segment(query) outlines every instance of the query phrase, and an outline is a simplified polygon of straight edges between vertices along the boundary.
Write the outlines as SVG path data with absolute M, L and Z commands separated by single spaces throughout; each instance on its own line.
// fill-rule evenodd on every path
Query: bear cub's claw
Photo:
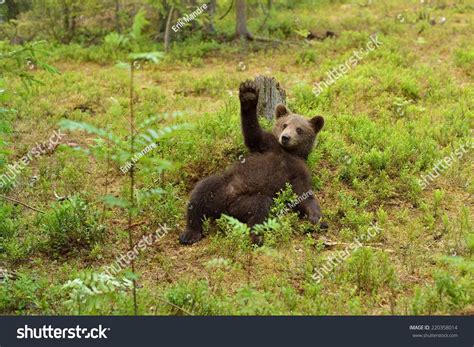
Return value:
M 254 106 L 257 104 L 258 98 L 258 91 L 257 86 L 255 82 L 250 80 L 241 83 L 240 87 L 239 88 L 239 96 L 240 100 L 243 105 Z
M 190 245 L 197 242 L 203 238 L 203 237 L 202 233 L 192 231 L 188 230 L 186 230 L 179 236 L 179 240 L 181 244 Z

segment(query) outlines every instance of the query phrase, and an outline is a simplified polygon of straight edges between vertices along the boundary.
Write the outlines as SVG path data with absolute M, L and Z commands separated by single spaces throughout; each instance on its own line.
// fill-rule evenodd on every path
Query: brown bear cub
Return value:
M 295 210 L 306 217 L 313 223 L 318 223 L 321 217 L 320 207 L 312 192 L 310 171 L 305 162 L 313 147 L 317 133 L 321 130 L 324 124 L 323 117 L 317 116 L 309 120 L 291 112 L 282 104 L 278 105 L 275 112 L 276 120 L 272 133 L 265 131 L 260 127 L 257 116 L 258 91 L 255 82 L 247 81 L 240 85 L 239 95 L 241 107 L 241 123 L 244 141 L 250 152 L 248 156 L 220 175 L 213 175 L 200 181 L 192 191 L 187 213 L 187 225 L 185 230 L 180 236 L 180 242 L 184 244 L 193 244 L 203 237 L 203 219 L 208 218 L 218 218 L 223 214 L 227 214 L 247 224 L 250 228 L 265 221 L 269 214 L 273 199 L 286 183 L 290 183 L 294 192 L 298 197 L 303 196 L 308 197 L 295 206 Z M 252 240 L 258 244 L 262 240 L 252 234 Z

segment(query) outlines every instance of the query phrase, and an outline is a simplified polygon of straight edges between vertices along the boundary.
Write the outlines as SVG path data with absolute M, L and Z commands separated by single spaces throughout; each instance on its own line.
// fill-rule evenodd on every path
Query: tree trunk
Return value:
M 62 5 L 63 25 L 63 29 L 64 33 L 63 34 L 62 43 L 68 43 L 68 37 L 70 21 L 70 10 L 68 5 L 63 2 Z
M 246 0 L 236 0 L 236 37 L 240 39 L 245 39 L 252 40 L 253 38 L 247 28 L 246 7 Z
M 209 21 L 208 32 L 212 34 L 215 33 L 214 20 L 214 18 L 217 6 L 216 1 L 218 0 L 211 0 L 209 4 Z
M 63 25 L 64 35 L 62 39 L 62 42 L 67 44 L 71 42 L 75 36 L 76 28 L 77 7 L 75 3 L 71 6 L 64 2 L 62 3 L 63 15 Z
M 115 0 L 115 25 L 116 31 L 117 33 L 121 33 L 120 16 L 120 0 Z
M 7 17 L 6 15 L 7 20 L 14 19 L 18 16 L 19 12 L 18 4 L 13 0 L 6 0 L 7 12 Z
M 278 104 L 286 104 L 286 92 L 281 86 L 279 82 L 273 77 L 260 75 L 255 78 L 255 82 L 259 90 L 259 97 L 257 107 L 257 114 L 266 118 L 270 120 L 274 118 L 275 109 Z
M 167 52 L 169 47 L 170 32 L 171 24 L 171 20 L 173 15 L 174 7 L 175 6 L 172 6 L 169 12 L 169 13 L 166 26 L 164 40 L 164 46 L 165 52 Z

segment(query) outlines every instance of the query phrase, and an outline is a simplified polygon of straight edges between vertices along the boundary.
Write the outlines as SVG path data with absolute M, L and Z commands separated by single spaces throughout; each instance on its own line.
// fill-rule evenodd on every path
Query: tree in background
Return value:
M 31 7 L 31 0 L 4 0 L 0 2 L 0 17 L 6 21 L 13 19 L 17 19 L 19 15 L 23 12 L 28 11 Z
M 15 0 L 6 0 L 5 4 L 7 9 L 6 18 L 7 20 L 14 19 L 17 17 L 20 12 L 18 5 Z
M 237 38 L 242 39 L 253 40 L 253 36 L 250 33 L 247 28 L 246 5 L 246 0 L 236 0 L 236 36 Z
M 164 43 L 165 49 L 173 42 L 181 41 L 195 34 L 210 37 L 225 37 L 221 35 L 217 35 L 215 21 L 219 6 L 225 6 L 228 10 L 218 19 L 222 19 L 235 8 L 235 37 L 246 40 L 260 40 L 251 33 L 247 26 L 247 5 L 260 4 L 262 8 L 267 7 L 258 1 L 249 2 L 245 0 L 222 0 L 218 4 L 217 0 L 5 0 L 4 4 L 0 6 L 0 16 L 4 22 L 0 27 L 0 36 L 5 37 L 13 43 L 20 43 L 42 39 L 51 40 L 65 44 L 75 42 L 87 45 L 96 45 L 106 40 L 107 36 L 113 33 L 124 35 L 131 26 L 137 13 L 143 10 L 146 19 L 150 24 L 149 30 L 145 33 L 152 41 Z M 191 21 L 177 32 L 170 30 L 170 26 L 174 25 L 178 19 L 191 13 L 203 4 L 207 4 L 207 10 Z M 271 8 L 272 0 L 266 0 L 266 5 Z M 230 20 L 226 24 L 234 25 Z

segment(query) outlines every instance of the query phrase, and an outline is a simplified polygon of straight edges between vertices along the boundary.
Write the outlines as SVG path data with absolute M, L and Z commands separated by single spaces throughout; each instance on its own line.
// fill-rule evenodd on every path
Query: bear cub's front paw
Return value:
M 250 107 L 255 106 L 257 105 L 258 97 L 258 91 L 257 86 L 255 82 L 250 80 L 241 83 L 240 87 L 239 88 L 239 95 L 240 101 L 242 106 L 247 108 Z
M 202 233 L 193 231 L 189 229 L 187 229 L 180 235 L 179 240 L 181 244 L 190 245 L 202 239 L 203 237 Z

